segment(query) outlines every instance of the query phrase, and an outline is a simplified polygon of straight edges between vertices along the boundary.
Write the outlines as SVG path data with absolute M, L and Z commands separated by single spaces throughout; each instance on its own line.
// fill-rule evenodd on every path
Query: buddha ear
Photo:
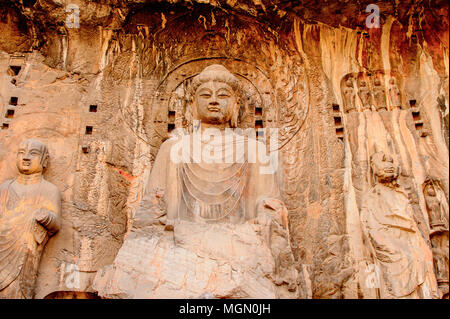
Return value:
M 238 123 L 240 107 L 240 102 L 238 101 L 237 100 L 233 108 L 233 112 L 231 118 L 231 127 L 236 128 L 238 127 Z
M 43 169 L 46 169 L 48 165 L 49 157 L 49 155 L 46 151 L 43 155 L 42 161 L 41 161 Z

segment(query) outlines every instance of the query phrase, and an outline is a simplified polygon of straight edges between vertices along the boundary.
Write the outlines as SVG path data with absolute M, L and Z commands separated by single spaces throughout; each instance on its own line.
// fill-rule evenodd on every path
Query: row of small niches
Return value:
M 9 104 L 4 115 L 4 118 L 1 128 L 3 130 L 9 129 L 10 125 L 9 121 L 14 117 L 15 113 L 15 107 L 17 107 L 18 103 L 18 97 L 11 97 L 9 103 Z
M 94 127 L 92 126 L 85 126 L 85 135 L 92 135 L 94 130 Z M 91 113 L 95 113 L 99 110 L 98 109 L 97 105 L 90 105 L 89 108 L 89 112 Z M 89 153 L 90 148 L 86 145 L 82 145 L 81 149 L 84 154 Z

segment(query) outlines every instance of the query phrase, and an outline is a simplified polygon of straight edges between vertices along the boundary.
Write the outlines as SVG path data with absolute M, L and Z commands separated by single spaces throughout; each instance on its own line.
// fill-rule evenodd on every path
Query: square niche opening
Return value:
M 97 112 L 97 105 L 90 105 L 89 108 L 89 112 Z
M 12 72 L 13 76 L 17 76 L 20 72 L 21 70 L 21 66 L 15 66 L 13 65 L 9 67 Z
M 85 133 L 87 135 L 92 135 L 93 133 L 93 126 L 86 126 Z
M 17 106 L 18 104 L 18 97 L 11 97 L 10 99 L 10 103 L 9 103 L 10 105 Z
M 263 127 L 263 121 L 261 120 L 256 120 L 255 123 L 255 128 L 256 130 L 264 128 Z
M 5 115 L 6 118 L 13 118 L 15 113 L 16 112 L 12 109 L 8 109 Z

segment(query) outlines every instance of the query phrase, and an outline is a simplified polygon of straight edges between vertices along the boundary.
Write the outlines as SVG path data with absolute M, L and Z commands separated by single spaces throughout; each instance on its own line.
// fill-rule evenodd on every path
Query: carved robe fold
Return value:
M 274 174 L 261 173 L 270 163 L 261 163 L 257 154 L 248 152 L 248 138 L 225 145 L 219 141 L 202 142 L 202 153 L 206 150 L 214 150 L 222 155 L 223 163 L 215 163 L 195 162 L 192 153 L 188 157 L 188 161 L 181 160 L 178 164 L 172 160 L 177 148 L 176 144 L 181 140 L 173 139 L 167 140 L 161 147 L 155 162 L 146 190 L 146 195 L 151 194 L 157 190 L 162 190 L 167 207 L 167 214 L 169 219 L 177 219 L 200 222 L 227 222 L 235 224 L 239 224 L 256 217 L 256 208 L 262 198 L 279 198 L 279 193 Z M 264 143 L 253 141 L 258 149 L 265 149 Z M 236 154 L 239 148 L 246 151 Z M 236 156 L 229 158 L 232 153 L 231 148 Z M 144 205 L 146 200 L 144 195 Z
M 20 185 L 21 193 L 20 196 L 14 186 L 14 179 L 0 185 L 0 298 L 12 298 L 16 299 L 27 298 L 33 298 L 35 280 L 42 252 L 49 236 L 48 230 L 34 220 L 34 213 L 42 208 L 53 213 L 47 223 L 47 228 L 55 231 L 59 228 L 60 198 L 59 192 L 54 185 L 44 180 L 37 184 L 29 185 Z
M 406 192 L 400 188 L 394 189 L 378 184 L 364 196 L 361 212 L 361 220 L 366 239 L 379 271 L 380 298 L 436 298 L 437 287 L 433 269 L 433 260 L 431 250 L 421 235 L 413 216 L 413 211 Z

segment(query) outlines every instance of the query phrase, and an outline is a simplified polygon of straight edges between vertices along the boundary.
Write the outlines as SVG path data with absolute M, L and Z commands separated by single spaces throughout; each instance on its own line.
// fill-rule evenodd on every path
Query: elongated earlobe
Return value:
M 233 113 L 231 119 L 231 127 L 236 128 L 238 127 L 238 123 L 239 115 L 240 106 L 239 102 L 236 102 L 235 106 L 233 108 Z

